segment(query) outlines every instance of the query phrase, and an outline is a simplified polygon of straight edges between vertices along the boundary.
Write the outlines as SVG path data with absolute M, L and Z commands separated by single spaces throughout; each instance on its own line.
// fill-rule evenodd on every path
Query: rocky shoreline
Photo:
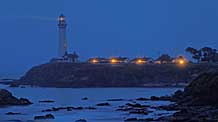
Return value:
M 60 107 L 55 107 L 47 109 L 40 111 L 46 114 L 43 116 L 36 116 L 35 119 L 53 119 L 56 117 L 49 113 L 51 112 L 64 111 L 71 111 L 90 110 L 94 110 L 94 111 L 100 107 L 111 107 L 111 103 L 115 101 L 126 101 L 127 103 L 121 106 L 116 107 L 116 111 L 119 111 L 131 114 L 147 115 L 157 110 L 162 110 L 171 111 L 175 114 L 168 116 L 161 116 L 158 118 L 126 118 L 125 121 L 128 122 L 187 122 L 217 122 L 218 120 L 218 72 L 210 72 L 208 73 L 204 73 L 199 76 L 191 82 L 188 86 L 184 88 L 184 91 L 179 91 L 175 92 L 172 96 L 162 96 L 158 97 L 156 96 L 152 96 L 149 98 L 143 98 L 143 97 L 135 99 L 126 100 L 118 98 L 116 99 L 110 99 L 106 100 L 107 102 L 98 103 L 94 106 L 84 107 L 81 106 L 77 107 L 68 106 Z M 6 90 L 0 90 L 0 105 L 25 105 L 32 104 L 26 99 L 18 99 L 12 96 L 12 94 Z M 148 101 L 169 101 L 174 103 L 167 106 L 152 106 L 141 103 L 145 103 Z M 51 103 L 56 102 L 51 100 L 42 100 L 38 102 Z M 15 115 L 21 113 L 8 112 L 7 115 Z M 90 99 L 84 96 L 81 100 L 86 101 Z M 84 119 L 79 119 L 78 121 L 87 121 Z
M 136 118 L 129 118 L 125 121 L 132 122 L 185 122 L 218 122 L 218 73 L 204 73 L 198 77 L 188 86 L 183 90 L 185 91 L 178 91 L 173 94 L 175 95 L 169 96 L 156 97 L 154 96 L 149 99 L 147 98 L 138 98 L 137 100 L 143 101 L 154 100 L 154 101 L 159 100 L 164 100 L 174 102 L 176 103 L 166 106 L 159 106 L 154 108 L 157 109 L 171 111 L 178 111 L 173 114 L 173 115 L 161 117 L 157 119 L 151 118 L 144 119 Z M 150 106 L 145 106 L 138 104 L 128 104 L 125 106 L 123 106 L 118 110 L 129 111 L 133 113 L 148 114 L 149 112 L 146 108 Z M 130 108 L 127 106 L 131 106 Z
M 180 91 L 178 91 L 171 97 L 171 101 L 175 101 L 176 103 L 169 106 L 165 106 L 161 108 L 163 109 L 172 110 L 177 110 L 178 112 L 171 116 L 159 118 L 158 121 L 175 122 L 218 122 L 218 73 L 204 73 L 197 78 L 188 86 L 184 89 L 184 92 Z

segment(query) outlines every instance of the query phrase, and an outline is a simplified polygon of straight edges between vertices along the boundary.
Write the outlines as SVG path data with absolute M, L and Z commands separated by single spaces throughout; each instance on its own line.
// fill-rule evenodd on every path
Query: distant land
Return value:
M 71 63 L 64 62 L 60 63 L 49 63 L 40 65 L 32 68 L 22 77 L 20 79 L 13 82 L 12 86 L 21 85 L 27 85 L 43 87 L 158 87 L 173 86 L 177 85 L 184 86 L 190 82 L 200 74 L 207 72 L 212 72 L 217 70 L 218 64 L 210 63 L 195 64 L 189 63 L 186 67 L 182 68 L 179 67 L 175 64 L 147 64 L 143 65 L 129 64 L 101 64 L 79 63 Z

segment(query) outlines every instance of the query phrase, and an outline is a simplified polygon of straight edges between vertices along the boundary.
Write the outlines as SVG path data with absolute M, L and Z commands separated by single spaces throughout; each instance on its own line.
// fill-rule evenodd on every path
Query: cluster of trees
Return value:
M 160 61 L 170 62 L 174 59 L 169 55 L 167 54 L 163 54 L 158 58 L 155 60 Z
M 216 49 L 215 49 L 208 47 L 204 47 L 200 49 L 196 49 L 192 47 L 188 47 L 187 49 L 186 47 L 186 51 L 190 53 L 191 54 L 193 59 L 197 60 L 198 64 L 200 62 L 210 62 L 215 63 L 213 62 L 218 62 L 218 50 Z

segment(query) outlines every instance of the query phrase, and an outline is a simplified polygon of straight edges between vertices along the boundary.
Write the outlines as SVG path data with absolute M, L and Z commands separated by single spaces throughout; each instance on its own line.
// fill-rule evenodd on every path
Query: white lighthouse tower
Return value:
M 79 62 L 78 57 L 79 59 L 79 55 L 74 51 L 74 53 L 68 53 L 67 51 L 67 47 L 66 32 L 66 28 L 67 26 L 65 17 L 62 13 L 58 18 L 58 22 L 59 36 L 59 42 L 58 53 L 58 57 L 56 58 L 51 59 L 50 62 L 62 62 L 75 63 Z
M 66 30 L 67 24 L 66 23 L 65 16 L 62 14 L 61 14 L 58 19 L 58 23 L 59 33 L 59 42 L 58 55 L 59 57 L 63 57 L 65 54 L 66 52 L 67 54 L 67 45 L 66 34 Z

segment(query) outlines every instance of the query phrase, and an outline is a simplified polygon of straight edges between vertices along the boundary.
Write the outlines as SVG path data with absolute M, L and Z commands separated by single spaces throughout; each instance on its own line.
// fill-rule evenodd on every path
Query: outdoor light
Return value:
M 113 64 L 118 62 L 118 60 L 113 58 L 111 59 L 111 63 L 113 63 Z
M 182 65 L 186 63 L 185 62 L 184 60 L 180 60 L 179 63 L 180 64 Z
M 136 62 L 136 64 L 141 64 L 145 63 L 145 61 L 141 59 L 138 59 Z
M 186 67 L 186 65 L 187 63 L 185 59 L 178 59 L 177 64 L 179 67 Z
M 93 59 L 92 62 L 93 63 L 98 63 L 98 60 L 97 59 Z

